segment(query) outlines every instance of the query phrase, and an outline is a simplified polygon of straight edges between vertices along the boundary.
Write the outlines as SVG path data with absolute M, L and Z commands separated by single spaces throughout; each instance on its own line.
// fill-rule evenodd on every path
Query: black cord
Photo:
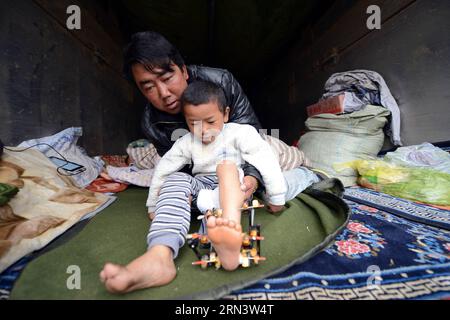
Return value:
M 49 147 L 55 151 L 64 161 L 68 162 L 68 160 L 60 153 L 53 147 L 50 145 L 46 143 L 39 143 L 21 150 L 13 150 L 6 147 L 4 147 L 4 149 L 12 152 L 23 152 L 30 149 L 40 145 L 45 145 Z
M 11 152 L 23 152 L 30 149 L 41 145 L 45 145 L 49 147 L 59 155 L 66 163 L 56 168 L 57 173 L 63 176 L 74 176 L 79 174 L 82 172 L 71 174 L 66 174 L 61 172 L 60 169 L 70 162 L 60 153 L 53 147 L 50 145 L 46 143 L 39 143 L 21 150 L 13 150 L 6 147 L 3 148 Z
M 63 173 L 60 171 L 63 166 L 65 166 L 65 164 L 57 168 L 57 173 L 62 176 L 74 176 L 79 174 L 85 171 L 86 170 L 84 170 L 80 172 L 71 174 L 67 174 Z M 67 161 L 66 159 L 65 161 Z

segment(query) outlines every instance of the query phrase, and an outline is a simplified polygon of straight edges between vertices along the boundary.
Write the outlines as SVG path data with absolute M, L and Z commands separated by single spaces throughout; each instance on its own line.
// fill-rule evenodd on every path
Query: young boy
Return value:
M 199 193 L 203 190 L 213 190 L 220 186 L 219 191 L 220 205 L 223 212 L 222 218 L 209 217 L 207 221 L 207 233 L 221 261 L 223 268 L 230 271 L 238 268 L 240 251 L 242 240 L 241 213 L 240 209 L 245 201 L 245 193 L 240 189 L 239 168 L 245 161 L 256 167 L 263 177 L 269 209 L 274 212 L 282 210 L 285 203 L 286 183 L 275 155 L 270 147 L 252 126 L 227 123 L 229 112 L 222 89 L 211 82 L 199 81 L 190 84 L 182 96 L 182 108 L 190 133 L 179 139 L 160 161 L 154 173 L 147 202 L 149 212 L 155 211 L 155 215 L 147 239 L 149 251 L 125 267 L 107 264 L 99 275 L 109 291 L 116 292 L 127 292 L 138 289 L 166 284 L 173 280 L 176 274 L 173 261 L 177 257 L 179 249 L 184 245 L 190 224 L 191 202 L 196 203 Z M 193 162 L 193 177 L 177 171 L 186 165 Z M 171 254 L 165 254 L 164 258 L 151 252 L 169 248 Z M 169 269 L 169 271 L 157 270 L 157 267 Z
M 179 212 L 178 208 L 172 208 L 171 212 L 159 212 L 156 203 L 160 207 L 174 202 L 182 184 L 171 184 L 167 186 L 164 195 L 157 196 L 170 175 L 177 172 L 187 164 L 193 163 L 194 185 L 201 185 L 191 194 L 195 203 L 201 189 L 215 189 L 220 181 L 226 179 L 230 183 L 224 183 L 225 189 L 220 194 L 220 198 L 227 197 L 220 202 L 220 206 L 223 210 L 223 218 L 216 222 L 224 228 L 211 230 L 215 225 L 214 216 L 207 220 L 208 234 L 216 250 L 224 268 L 229 271 L 237 268 L 239 261 L 240 244 L 232 246 L 228 243 L 223 245 L 229 249 L 223 250 L 222 245 L 215 243 L 216 233 L 220 233 L 229 242 L 238 243 L 241 233 L 231 229 L 240 229 L 240 209 L 245 201 L 244 194 L 240 189 L 238 174 L 238 168 L 246 162 L 257 168 L 263 178 L 270 207 L 279 210 L 285 203 L 286 184 L 278 162 L 268 143 L 264 141 L 254 127 L 247 125 L 228 123 L 229 108 L 225 104 L 225 97 L 221 88 L 213 83 L 202 81 L 197 81 L 188 86 L 182 97 L 183 112 L 188 126 L 191 133 L 179 139 L 169 151 L 161 160 L 154 174 L 147 202 L 148 211 L 155 211 L 157 218 L 159 213 L 163 214 L 162 218 L 154 220 L 149 236 L 149 243 L 154 237 L 159 237 L 157 231 L 162 230 L 167 231 L 167 223 L 173 223 L 173 217 Z M 190 212 L 185 212 L 182 218 L 190 218 Z M 190 224 L 185 223 L 185 232 Z M 171 188 L 178 191 L 170 192 Z

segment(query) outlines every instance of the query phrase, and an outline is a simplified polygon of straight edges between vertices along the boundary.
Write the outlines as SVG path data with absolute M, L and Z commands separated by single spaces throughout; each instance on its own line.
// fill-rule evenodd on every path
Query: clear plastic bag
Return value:
M 349 168 L 353 168 L 359 172 L 358 184 L 364 187 L 405 199 L 441 206 L 450 206 L 450 174 L 430 169 L 401 167 L 381 160 L 358 160 L 341 164 L 334 166 L 337 171 Z
M 432 169 L 450 174 L 450 154 L 440 149 L 429 143 L 424 143 L 424 144 L 399 148 L 394 152 L 387 153 L 383 160 L 402 166 L 409 167 L 416 167 Z

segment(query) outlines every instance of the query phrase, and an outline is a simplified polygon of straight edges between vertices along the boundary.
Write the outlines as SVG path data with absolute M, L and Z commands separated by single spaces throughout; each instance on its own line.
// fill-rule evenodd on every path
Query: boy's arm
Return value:
M 148 208 L 148 212 L 154 212 L 158 198 L 160 189 L 162 185 L 168 176 L 178 171 L 191 162 L 191 139 L 190 134 L 176 141 L 172 148 L 161 158 L 154 172 L 150 187 L 146 205 Z
M 237 139 L 237 144 L 244 160 L 258 169 L 262 176 L 270 204 L 275 205 L 285 205 L 285 200 L 286 186 L 284 177 L 281 170 L 279 163 L 269 144 L 265 142 L 254 128 L 249 126 L 243 126 L 242 129 Z

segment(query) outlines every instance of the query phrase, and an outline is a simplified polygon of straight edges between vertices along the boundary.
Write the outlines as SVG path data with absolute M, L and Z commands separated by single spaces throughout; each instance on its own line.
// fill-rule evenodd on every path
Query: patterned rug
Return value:
M 225 299 L 279 299 L 302 300 L 354 300 L 358 299 L 380 300 L 403 299 L 423 300 L 428 299 L 450 299 L 450 232 L 408 220 L 386 212 L 350 201 L 346 201 L 352 208 L 353 214 L 349 225 L 338 237 L 332 246 L 305 263 L 294 267 L 285 272 L 257 283 L 245 289 L 234 292 Z
M 363 299 L 378 300 L 401 299 L 450 299 L 450 232 L 408 220 L 375 208 L 347 201 L 352 209 L 353 215 L 347 228 L 338 236 L 333 245 L 305 263 L 291 268 L 287 271 L 276 276 L 268 278 L 242 290 L 234 292 L 224 299 L 253 299 L 257 300 L 278 299 L 303 300 L 356 300 Z M 0 275 L 0 299 L 8 299 L 15 280 L 32 257 L 25 257 Z
M 384 211 L 394 214 L 407 219 L 448 230 L 450 230 L 450 211 L 436 208 L 392 196 L 374 191 L 369 189 L 356 187 L 357 188 L 347 188 L 345 192 L 344 198 L 348 200 L 363 204 Z
M 0 300 L 5 300 L 9 299 L 11 291 L 13 287 L 14 283 L 20 275 L 24 268 L 26 267 L 27 263 L 31 261 L 32 254 L 29 254 L 4 271 L 0 275 Z

